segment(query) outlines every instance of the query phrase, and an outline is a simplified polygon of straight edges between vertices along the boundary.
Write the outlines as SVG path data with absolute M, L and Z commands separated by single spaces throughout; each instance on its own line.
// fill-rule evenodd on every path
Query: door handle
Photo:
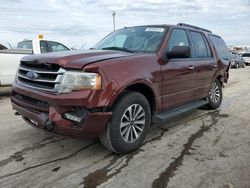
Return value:
M 215 68 L 217 67 L 217 64 L 215 64 L 211 65 Z
M 187 67 L 189 70 L 194 70 L 195 67 L 191 65 Z

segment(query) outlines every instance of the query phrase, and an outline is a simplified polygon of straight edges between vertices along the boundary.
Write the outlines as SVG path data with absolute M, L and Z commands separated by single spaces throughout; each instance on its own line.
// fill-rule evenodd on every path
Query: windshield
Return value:
M 242 54 L 242 57 L 250 57 L 250 53 L 244 53 L 246 54 Z
M 166 30 L 166 28 L 162 27 L 156 27 L 138 26 L 140 27 L 123 28 L 125 29 L 118 30 L 112 33 L 105 38 L 97 44 L 94 48 L 94 49 L 111 50 L 118 50 L 130 52 L 156 52 L 159 48 Z
M 23 41 L 18 43 L 17 48 L 28 49 L 32 49 L 30 50 L 34 49 L 32 47 L 32 41 L 30 40 L 26 40 L 28 41 Z

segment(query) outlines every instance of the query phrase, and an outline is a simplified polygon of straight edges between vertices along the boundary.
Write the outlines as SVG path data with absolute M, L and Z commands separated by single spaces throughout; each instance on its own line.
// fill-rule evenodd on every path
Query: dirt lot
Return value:
M 146 142 L 138 151 L 128 155 L 116 155 L 103 148 L 97 140 L 80 140 L 53 135 L 31 127 L 24 122 L 20 116 L 15 116 L 8 97 L 3 95 L 7 90 L 2 88 L 0 100 L 0 187 L 107 187 L 140 187 L 144 188 L 149 187 L 157 188 L 166 187 L 183 187 L 188 188 L 194 187 L 215 188 L 220 187 L 231 188 L 235 187 L 250 188 L 250 118 L 249 114 L 250 100 L 250 66 L 243 69 L 231 70 L 230 79 L 224 90 L 224 98 L 222 106 L 217 111 L 196 110 L 163 126 L 155 125 L 151 129 Z

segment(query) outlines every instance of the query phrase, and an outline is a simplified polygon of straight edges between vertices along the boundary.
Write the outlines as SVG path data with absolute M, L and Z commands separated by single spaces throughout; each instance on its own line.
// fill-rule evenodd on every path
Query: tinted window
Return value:
M 205 44 L 204 38 L 201 33 L 197 32 L 190 31 L 190 34 L 193 42 L 195 54 L 196 58 L 206 58 L 211 57 L 208 52 L 206 42 Z
M 40 41 L 41 54 L 42 53 L 48 53 L 49 51 L 48 45 L 47 41 Z
M 51 42 L 53 41 L 50 42 L 51 52 L 68 51 L 69 49 L 67 47 L 57 42 Z
M 245 53 L 241 55 L 243 56 L 241 57 L 250 57 L 250 53 Z
M 213 43 L 220 58 L 225 59 L 230 59 L 230 56 L 228 48 L 223 39 L 219 37 L 215 36 L 209 35 L 209 37 L 212 42 Z
M 32 41 L 30 40 L 26 40 L 28 41 L 23 41 L 18 43 L 17 48 L 28 49 L 32 49 L 30 50 L 34 49 L 32 47 Z
M 167 51 L 171 51 L 174 46 L 189 46 L 189 44 L 186 32 L 184 31 L 186 30 L 178 29 L 174 29 L 172 33 L 171 34 L 168 44 Z

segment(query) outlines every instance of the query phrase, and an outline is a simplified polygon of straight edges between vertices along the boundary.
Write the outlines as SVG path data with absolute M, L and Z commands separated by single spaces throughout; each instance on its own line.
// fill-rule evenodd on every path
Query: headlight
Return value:
M 92 89 L 99 90 L 101 87 L 101 77 L 99 74 L 95 73 L 78 72 L 74 71 L 66 71 L 63 76 L 61 83 L 59 84 L 57 89 L 59 93 L 69 93 L 74 90 Z

